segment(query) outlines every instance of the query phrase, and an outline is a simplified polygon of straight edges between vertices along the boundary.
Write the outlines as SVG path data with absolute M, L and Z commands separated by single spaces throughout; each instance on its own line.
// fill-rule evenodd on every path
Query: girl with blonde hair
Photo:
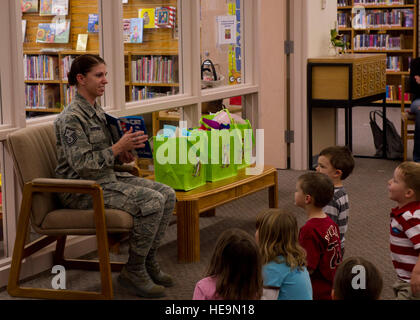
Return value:
M 310 277 L 306 267 L 306 251 L 299 245 L 298 238 L 298 231 L 297 220 L 291 213 L 278 209 L 270 209 L 258 214 L 256 222 L 256 239 L 258 243 L 262 257 L 263 268 L 264 290 L 263 299 L 292 300 L 312 300 L 312 289 Z

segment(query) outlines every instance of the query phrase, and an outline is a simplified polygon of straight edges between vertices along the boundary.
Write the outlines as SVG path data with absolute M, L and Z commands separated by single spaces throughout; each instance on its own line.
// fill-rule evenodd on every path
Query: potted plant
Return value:
M 330 30 L 330 42 L 335 51 L 335 55 L 336 54 L 344 53 L 346 48 L 349 46 L 349 42 L 345 42 L 343 38 L 343 35 L 339 34 L 336 28 Z

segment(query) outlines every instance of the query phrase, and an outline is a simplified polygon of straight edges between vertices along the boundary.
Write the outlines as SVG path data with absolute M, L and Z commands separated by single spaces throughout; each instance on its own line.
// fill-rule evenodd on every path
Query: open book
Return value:
M 142 131 L 147 135 L 145 124 L 143 117 L 139 116 L 129 116 L 118 118 L 116 118 L 108 114 L 105 114 L 106 116 L 108 126 L 111 132 L 114 143 L 118 141 L 125 132 L 129 131 L 132 126 L 133 132 Z M 135 155 L 140 158 L 153 158 L 153 156 L 150 145 L 149 141 L 146 141 L 144 148 L 135 149 Z

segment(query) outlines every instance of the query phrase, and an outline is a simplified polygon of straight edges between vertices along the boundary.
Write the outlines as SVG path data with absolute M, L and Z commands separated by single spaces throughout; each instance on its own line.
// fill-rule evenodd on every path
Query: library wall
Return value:
M 307 41 L 308 39 L 308 57 L 324 56 L 329 55 L 329 39 L 330 29 L 334 27 L 335 22 L 337 18 L 337 0 L 327 0 L 325 9 L 322 9 L 321 5 L 321 1 L 306 0 L 308 8 Z M 336 144 L 336 114 L 335 109 L 327 108 L 318 108 L 313 111 L 312 126 L 313 124 L 313 153 L 316 154 L 320 152 L 323 148 Z

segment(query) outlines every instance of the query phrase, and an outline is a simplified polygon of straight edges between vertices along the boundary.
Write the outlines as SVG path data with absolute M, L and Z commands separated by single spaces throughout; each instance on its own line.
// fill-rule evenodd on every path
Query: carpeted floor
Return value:
M 357 158 L 355 172 L 345 182 L 345 186 L 348 192 L 350 201 L 350 214 L 349 227 L 346 236 L 346 252 L 345 257 L 356 256 L 361 256 L 373 262 L 382 273 L 384 281 L 384 287 L 381 299 L 393 299 L 392 285 L 396 278 L 390 258 L 388 241 L 389 233 L 389 217 L 390 209 L 395 205 L 387 196 L 387 182 L 391 177 L 394 169 L 399 163 L 394 161 L 374 159 L 363 159 Z M 177 264 L 176 233 L 176 224 L 170 226 L 162 246 L 159 252 L 159 259 L 165 271 L 173 275 L 176 279 L 176 286 L 166 289 L 167 296 L 163 299 L 186 300 L 191 299 L 195 284 L 202 277 L 211 256 L 213 248 L 219 234 L 224 230 L 231 227 L 241 228 L 254 235 L 255 230 L 255 215 L 268 206 L 268 195 L 266 190 L 225 205 L 217 209 L 216 217 L 200 218 L 201 240 L 201 262 L 194 264 Z M 304 171 L 282 170 L 279 173 L 279 202 L 280 206 L 296 214 L 300 227 L 305 221 L 305 212 L 294 205 L 295 181 Z M 99 273 L 71 270 L 67 272 L 67 289 L 99 290 L 100 286 Z M 39 286 L 51 288 L 51 280 L 54 275 L 46 272 L 33 280 L 26 282 L 27 286 Z M 113 273 L 115 299 L 140 299 L 128 294 L 118 284 L 117 279 L 118 273 Z M 125 261 L 127 257 L 127 246 L 123 244 L 120 255 L 111 257 L 115 260 Z M 0 299 L 12 299 L 4 289 L 0 294 Z

